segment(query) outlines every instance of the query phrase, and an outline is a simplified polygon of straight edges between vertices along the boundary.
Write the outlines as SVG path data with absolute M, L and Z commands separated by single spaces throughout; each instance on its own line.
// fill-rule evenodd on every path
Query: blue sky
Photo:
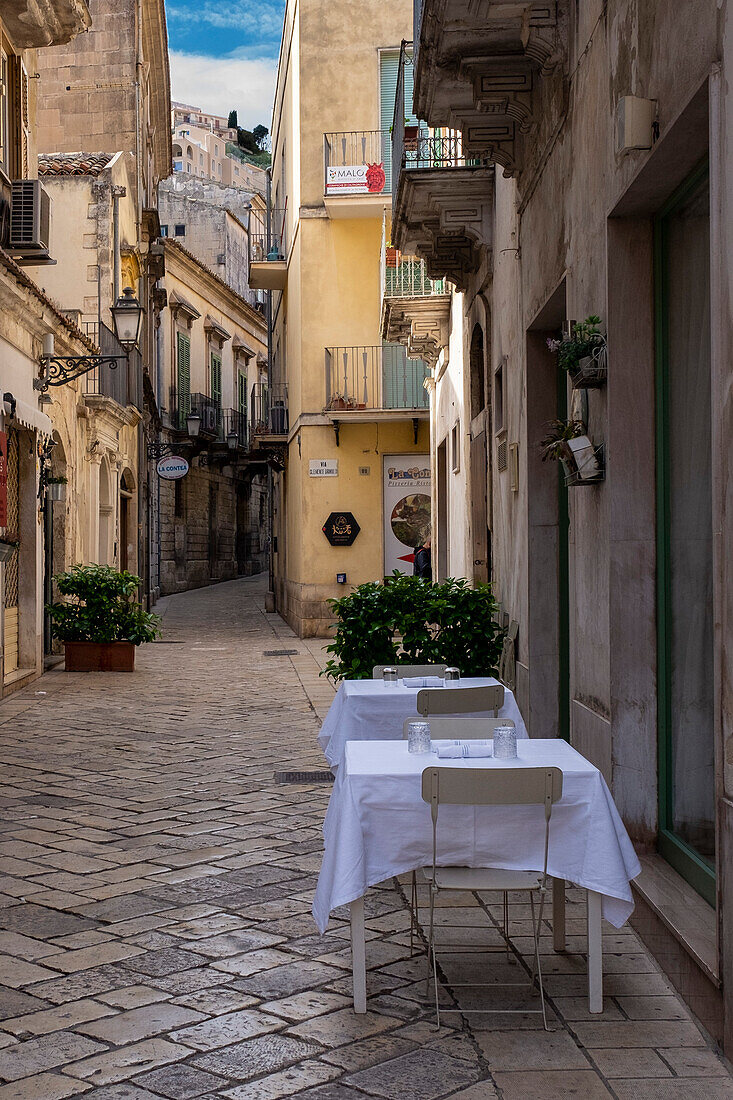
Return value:
M 276 69 L 285 0 L 166 0 L 171 68 L 172 98 L 215 113 L 227 114 L 230 109 L 237 108 L 239 124 L 250 129 L 260 122 L 269 127 Z

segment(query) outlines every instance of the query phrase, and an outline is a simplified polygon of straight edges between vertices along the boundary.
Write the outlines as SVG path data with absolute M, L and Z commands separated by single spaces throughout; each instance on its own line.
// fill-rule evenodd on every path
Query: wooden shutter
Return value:
M 15 178 L 25 179 L 29 177 L 30 124 L 29 79 L 27 70 L 21 58 L 15 54 L 10 56 L 11 111 L 14 136 L 15 164 L 13 174 Z
M 222 404 L 222 362 L 221 357 L 211 352 L 210 361 L 210 392 L 211 398 L 215 405 L 220 409 Z
M 380 53 L 380 128 L 387 136 L 383 143 L 385 161 L 384 166 L 386 178 L 385 191 L 391 191 L 391 145 L 390 134 L 393 123 L 399 66 L 400 50 L 385 50 Z M 405 113 L 411 125 L 417 125 L 417 119 L 413 113 L 413 90 L 414 76 L 411 61 L 405 65 Z M 408 50 L 410 60 L 412 55 Z
M 190 339 L 184 334 L 178 331 L 177 336 L 177 392 L 178 428 L 186 428 L 186 419 L 190 409 Z
M 246 383 L 247 383 L 246 376 L 241 370 L 238 375 L 238 412 L 242 415 L 246 416 L 247 408 Z

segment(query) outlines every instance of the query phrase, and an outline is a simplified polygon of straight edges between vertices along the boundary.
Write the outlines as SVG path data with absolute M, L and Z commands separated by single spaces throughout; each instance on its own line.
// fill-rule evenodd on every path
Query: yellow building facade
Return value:
M 270 413 L 272 433 L 286 436 L 285 469 L 275 476 L 273 530 L 274 593 L 278 610 L 301 636 L 326 634 L 333 619 L 327 602 L 362 582 L 381 579 L 397 567 L 411 574 L 414 545 L 394 539 L 401 520 L 426 536 L 429 530 L 429 395 L 424 383 L 430 372 L 424 360 L 408 358 L 403 346 L 382 339 L 382 307 L 391 217 L 390 134 L 400 42 L 410 34 L 411 0 L 385 5 L 378 0 L 334 5 L 321 0 L 289 0 L 286 11 L 272 127 L 273 160 L 269 222 L 251 224 L 251 286 L 272 290 Z M 402 494 L 388 484 L 389 471 L 406 485 Z

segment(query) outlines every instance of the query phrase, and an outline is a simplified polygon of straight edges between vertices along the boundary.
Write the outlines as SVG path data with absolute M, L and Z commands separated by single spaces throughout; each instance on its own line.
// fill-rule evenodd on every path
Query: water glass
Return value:
M 495 759 L 505 760 L 517 759 L 517 741 L 516 728 L 513 726 L 498 726 L 494 728 L 493 754 Z
M 383 674 L 383 680 L 386 686 L 393 687 L 397 687 L 398 681 L 398 671 L 396 667 L 385 667 Z
M 460 681 L 460 670 L 456 667 L 450 666 L 445 668 L 444 677 L 444 683 L 449 684 L 447 683 Z
M 429 753 L 431 749 L 430 726 L 428 722 L 418 721 L 408 723 L 408 752 L 412 754 L 420 754 Z

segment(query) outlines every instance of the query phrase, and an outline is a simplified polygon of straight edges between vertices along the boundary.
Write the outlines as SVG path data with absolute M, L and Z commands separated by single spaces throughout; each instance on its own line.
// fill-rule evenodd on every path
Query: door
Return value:
M 4 673 L 6 677 L 16 671 L 19 666 L 19 597 L 20 569 L 19 550 L 16 548 L 9 561 L 5 564 L 4 591 Z M 17 431 L 11 430 L 8 435 L 7 490 L 7 533 L 9 537 L 18 538 L 20 525 L 20 464 L 19 439 Z
M 474 555 L 473 566 L 473 585 L 483 584 L 489 582 L 489 571 L 488 492 L 488 475 L 486 441 L 486 432 L 482 431 L 471 439 L 470 451 L 472 500 L 472 543 Z
M 658 720 L 659 732 L 659 851 L 711 905 L 715 904 L 716 829 L 715 822 L 713 539 L 710 302 L 710 218 L 708 170 L 706 164 L 690 177 L 655 220 L 657 471 Z

